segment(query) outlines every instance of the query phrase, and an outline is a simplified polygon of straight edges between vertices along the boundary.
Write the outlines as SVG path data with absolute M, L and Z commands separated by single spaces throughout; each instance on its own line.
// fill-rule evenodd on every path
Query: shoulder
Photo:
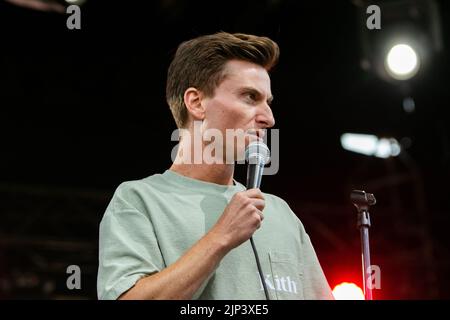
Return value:
M 272 204 L 283 207 L 288 208 L 289 208 L 289 206 L 287 202 L 285 200 L 278 196 L 273 194 L 263 192 L 264 198 L 267 200 L 265 201 L 270 201 Z
M 278 196 L 271 194 L 267 193 L 263 193 L 266 200 L 266 208 L 268 207 L 276 214 L 278 218 L 282 218 L 294 224 L 298 229 L 301 235 L 306 234 L 305 228 L 299 216 L 292 210 L 290 206 L 285 200 Z
M 287 216 L 288 217 L 295 220 L 298 220 L 298 218 L 289 205 L 285 200 L 278 196 L 268 193 L 263 193 L 264 197 L 266 201 L 266 205 L 276 212 Z
M 132 207 L 137 209 L 140 211 L 144 210 L 144 204 L 148 198 L 151 198 L 155 191 L 160 189 L 161 185 L 163 184 L 161 174 L 155 174 L 148 177 L 142 179 L 136 180 L 125 181 L 121 183 L 115 190 L 111 200 L 111 205 L 115 208 L 121 209 L 124 207 Z
M 164 184 L 164 179 L 162 174 L 158 173 L 145 177 L 141 179 L 126 181 L 123 182 L 117 187 L 116 192 L 134 192 L 144 190 L 148 188 L 149 187 L 157 187 L 160 185 Z
M 116 188 L 116 193 L 131 193 L 148 192 L 149 189 L 152 189 L 156 191 L 161 189 L 173 187 L 170 182 L 168 178 L 163 175 L 165 174 L 158 173 L 151 175 L 138 180 L 132 180 L 123 182 Z

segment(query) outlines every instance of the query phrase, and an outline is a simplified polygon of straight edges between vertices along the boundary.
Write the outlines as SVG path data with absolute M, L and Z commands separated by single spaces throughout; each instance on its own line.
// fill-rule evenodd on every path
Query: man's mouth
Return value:
M 263 139 L 265 135 L 265 129 L 250 129 L 245 132 L 249 135 L 254 136 L 259 140 L 263 140 Z

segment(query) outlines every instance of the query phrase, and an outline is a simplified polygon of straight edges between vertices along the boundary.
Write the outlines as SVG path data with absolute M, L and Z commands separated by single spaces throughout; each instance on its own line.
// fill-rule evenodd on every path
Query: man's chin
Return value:
M 263 142 L 263 139 L 258 136 L 259 135 L 253 134 L 246 134 L 245 139 L 245 148 L 251 143 L 256 141 Z

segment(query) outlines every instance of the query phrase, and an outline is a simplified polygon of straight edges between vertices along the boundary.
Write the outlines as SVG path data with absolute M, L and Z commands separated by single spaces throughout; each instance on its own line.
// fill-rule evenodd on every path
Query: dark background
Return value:
M 358 7 L 350 1 L 310 1 L 278 0 L 254 1 L 159 1 L 87 1 L 82 7 L 81 30 L 67 30 L 67 15 L 29 10 L 0 0 L 0 297 L 21 299 L 96 298 L 98 225 L 115 188 L 122 182 L 162 172 L 171 165 L 170 153 L 175 144 L 170 137 L 175 125 L 165 99 L 166 71 L 178 44 L 193 37 L 219 31 L 252 33 L 272 37 L 281 47 L 281 61 L 272 74 L 273 110 L 280 133 L 280 170 L 276 176 L 264 176 L 262 189 L 285 199 L 303 222 L 312 240 L 331 287 L 348 280 L 361 286 L 361 256 L 355 209 L 349 199 L 350 190 L 359 189 L 374 193 L 378 202 L 371 210 L 372 223 L 371 234 L 372 263 L 381 267 L 381 289 L 374 292 L 375 299 L 421 299 L 450 298 L 448 275 L 450 269 L 448 184 L 450 153 L 448 108 L 450 71 L 448 49 L 450 2 L 438 1 L 444 47 L 407 86 L 387 82 L 360 67 L 362 55 Z M 386 159 L 365 156 L 342 150 L 339 136 L 346 132 L 363 133 L 394 137 L 405 146 L 399 157 Z M 75 264 L 82 269 L 82 290 L 66 289 L 66 267 Z M 405 112 L 401 102 L 408 96 L 414 97 L 416 105 L 414 112 Z M 245 181 L 245 166 L 240 166 L 236 173 L 238 180 Z

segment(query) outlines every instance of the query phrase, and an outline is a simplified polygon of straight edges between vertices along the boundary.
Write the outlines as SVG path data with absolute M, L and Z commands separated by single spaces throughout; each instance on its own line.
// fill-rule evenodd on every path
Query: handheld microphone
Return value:
M 249 144 L 245 152 L 246 161 L 248 162 L 247 177 L 247 189 L 260 188 L 261 180 L 265 164 L 270 161 L 270 153 L 269 149 L 262 141 L 256 141 Z M 260 263 L 257 251 L 254 242 L 253 237 L 249 237 L 255 258 L 260 278 L 265 294 L 266 300 L 270 300 L 270 299 L 267 287 Z
M 245 154 L 246 161 L 248 162 L 247 179 L 247 189 L 258 188 L 260 187 L 263 172 L 265 164 L 270 161 L 270 151 L 266 144 L 260 141 L 257 141 L 250 143 L 246 149 Z

